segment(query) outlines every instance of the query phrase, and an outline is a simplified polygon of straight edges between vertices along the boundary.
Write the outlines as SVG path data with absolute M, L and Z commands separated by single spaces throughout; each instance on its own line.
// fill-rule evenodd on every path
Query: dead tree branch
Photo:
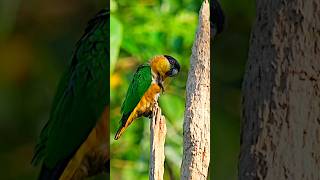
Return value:
M 150 156 L 149 175 L 149 179 L 152 180 L 163 180 L 164 168 L 164 159 L 165 161 L 164 147 L 167 129 L 166 126 L 166 122 L 165 117 L 161 114 L 161 110 L 157 103 L 156 104 L 153 113 L 150 125 Z
M 181 179 L 193 179 L 202 180 L 207 179 L 208 170 L 210 158 L 210 40 L 209 3 L 205 0 L 202 5 L 199 15 L 199 23 L 195 39 L 192 50 L 192 53 L 190 61 L 190 68 L 188 76 L 186 94 L 186 107 L 184 121 L 184 137 L 183 158 L 181 168 Z

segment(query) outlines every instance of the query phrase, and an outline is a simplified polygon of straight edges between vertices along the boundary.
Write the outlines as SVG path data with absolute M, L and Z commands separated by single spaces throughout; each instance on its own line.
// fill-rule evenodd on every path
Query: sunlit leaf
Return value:
M 111 12 L 115 12 L 117 10 L 118 6 L 116 1 L 114 0 L 110 0 L 110 8 Z
M 123 30 L 121 22 L 115 17 L 112 14 L 110 17 L 110 26 L 111 28 L 110 33 L 112 34 L 110 38 L 110 73 L 112 74 L 113 71 L 119 54 L 120 46 L 122 40 L 122 36 Z

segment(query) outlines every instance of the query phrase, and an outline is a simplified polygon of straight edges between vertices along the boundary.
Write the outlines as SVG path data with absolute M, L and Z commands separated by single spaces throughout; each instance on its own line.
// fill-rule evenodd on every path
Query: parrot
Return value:
M 103 9 L 98 13 L 89 21 L 84 33 L 75 46 L 71 60 L 59 83 L 51 108 L 49 119 L 42 129 L 37 143 L 34 150 L 34 154 L 31 163 L 36 166 L 41 162 L 41 169 L 38 178 L 40 180 L 58 180 L 81 179 L 95 175 L 104 172 L 108 172 L 110 167 L 109 132 L 109 107 L 110 91 L 109 87 L 110 77 L 109 68 L 110 70 L 110 43 L 110 28 L 109 9 Z
M 121 108 L 122 117 L 120 121 L 120 126 L 116 134 L 114 139 L 118 140 L 130 124 L 136 119 L 142 116 L 150 117 L 154 106 L 157 101 L 161 91 L 164 92 L 164 82 L 166 78 L 176 76 L 180 70 L 180 66 L 177 60 L 171 56 L 167 55 L 158 55 L 150 59 L 149 63 L 143 64 L 138 67 L 128 88 L 126 96 Z

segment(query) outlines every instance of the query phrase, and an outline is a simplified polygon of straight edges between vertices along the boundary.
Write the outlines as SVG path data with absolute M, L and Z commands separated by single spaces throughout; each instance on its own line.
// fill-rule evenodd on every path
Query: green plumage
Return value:
M 31 163 L 37 165 L 43 158 L 43 165 L 49 169 L 54 169 L 62 163 L 64 167 L 69 159 L 70 159 L 87 137 L 96 124 L 105 108 L 109 102 L 109 33 L 109 13 L 106 9 L 97 14 L 95 18 L 90 21 L 83 35 L 76 45 L 71 63 L 61 79 L 53 102 L 49 120 L 41 132 L 39 141 L 35 149 L 35 153 Z
M 122 123 L 126 123 L 125 122 L 127 118 L 131 113 L 137 105 L 144 94 L 148 89 L 150 86 L 152 82 L 152 78 L 151 69 L 150 65 L 141 65 L 137 70 L 130 84 L 124 101 L 121 108 L 121 113 L 123 114 Z

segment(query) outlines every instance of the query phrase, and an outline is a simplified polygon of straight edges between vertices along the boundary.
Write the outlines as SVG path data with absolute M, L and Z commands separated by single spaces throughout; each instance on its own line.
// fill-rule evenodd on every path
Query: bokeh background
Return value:
M 51 103 L 59 80 L 70 60 L 74 46 L 83 33 L 88 20 L 108 3 L 104 0 L 57 0 L 53 1 L 33 0 L 24 1 L 20 0 L 0 0 L 0 180 L 22 180 L 35 179 L 40 168 L 31 166 L 30 162 L 33 154 L 33 149 L 40 131 L 46 121 L 48 120 Z
M 35 0 L 24 1 L 18 0 L 0 0 L 0 179 L 35 179 L 39 169 L 31 166 L 30 162 L 34 145 L 41 129 L 48 118 L 52 99 L 58 82 L 71 57 L 73 47 L 82 34 L 88 20 L 103 7 L 108 3 L 104 0 L 68 0 L 45 1 Z M 166 143 L 166 179 L 179 179 L 179 173 L 182 150 L 182 128 L 185 98 L 185 87 L 192 44 L 197 23 L 198 13 L 202 1 L 198 0 L 113 0 L 110 5 L 112 11 L 111 28 L 111 116 L 111 179 L 148 179 L 149 141 L 149 119 L 140 119 L 133 123 L 118 141 L 113 140 L 114 133 L 118 127 L 120 118 L 120 107 L 133 74 L 139 64 L 145 63 L 149 58 L 157 54 L 169 54 L 178 59 L 182 67 L 182 72 L 170 82 L 166 92 L 161 96 L 160 104 L 167 119 L 168 133 Z M 226 15 L 226 24 L 225 31 L 215 39 L 211 47 L 212 61 L 212 73 L 211 160 L 211 171 L 210 178 L 218 180 L 232 180 L 237 179 L 237 168 L 239 148 L 241 105 L 241 86 L 248 49 L 250 32 L 254 17 L 254 0 L 220 0 Z
M 255 0 L 220 0 L 223 9 L 226 17 L 226 23 L 223 33 L 215 39 L 211 45 L 211 72 L 212 73 L 211 80 L 211 153 L 210 172 L 211 178 L 221 180 L 236 180 L 238 171 L 238 161 L 240 149 L 240 127 L 242 111 L 241 104 L 241 89 L 249 45 L 250 35 L 251 28 L 254 22 L 255 14 Z

